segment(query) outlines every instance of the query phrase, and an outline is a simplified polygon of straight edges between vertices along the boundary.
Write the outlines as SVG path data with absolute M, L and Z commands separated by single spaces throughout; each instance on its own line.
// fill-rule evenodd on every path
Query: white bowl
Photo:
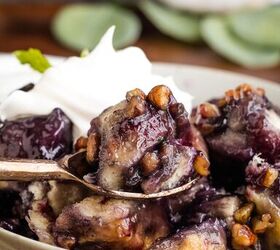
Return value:
M 160 75 L 167 76 L 172 75 L 175 81 L 181 89 L 187 91 L 194 96 L 194 106 L 213 97 L 220 97 L 227 89 L 236 87 L 239 83 L 249 83 L 256 86 L 265 88 L 268 97 L 276 104 L 280 106 L 280 84 L 279 84 L 266 80 L 246 75 L 238 74 L 226 71 L 219 70 L 202 67 L 186 65 L 159 63 L 154 63 L 153 68 L 154 72 Z M 58 250 L 62 248 L 52 246 L 17 235 L 0 228 L 0 250 Z M 30 72 L 30 77 L 26 75 L 26 72 L 20 72 L 15 75 L 14 81 L 28 81 L 33 79 L 35 77 Z M 4 65 L 6 60 L 11 61 L 10 57 L 0 55 L 0 60 Z M 54 63 L 62 58 L 52 58 L 52 62 Z M 0 82 L 3 80 L 0 73 Z M 13 82 L 10 76 L 8 81 Z M 5 85 L 0 86 L 2 90 Z

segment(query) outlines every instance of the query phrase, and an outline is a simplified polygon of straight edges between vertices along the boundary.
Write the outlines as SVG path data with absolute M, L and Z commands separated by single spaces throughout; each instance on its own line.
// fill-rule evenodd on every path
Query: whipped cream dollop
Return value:
M 72 121 L 74 125 L 74 137 L 85 135 L 89 128 L 91 119 L 100 114 L 104 109 L 117 103 L 124 99 L 127 91 L 135 88 L 139 88 L 148 93 L 153 86 L 160 84 L 165 84 L 170 88 L 178 101 L 183 103 L 188 111 L 190 111 L 192 98 L 188 93 L 184 92 L 177 87 L 171 77 L 162 77 L 152 73 L 152 64 L 147 58 L 142 50 L 136 47 L 130 47 L 119 51 L 115 51 L 112 45 L 112 41 L 114 33 L 114 27 L 111 27 L 101 40 L 98 46 L 86 57 L 71 57 L 64 61 L 50 68 L 44 73 L 31 91 L 25 92 L 19 90 L 15 91 L 10 95 L 1 103 L 0 108 L 1 120 L 13 119 L 25 116 L 34 115 L 42 115 L 50 113 L 54 108 L 58 107 L 62 109 Z
M 4 54 L 0 53 L 0 59 L 1 63 L 0 72 L 0 103 L 4 101 L 3 100 L 15 90 L 19 89 L 31 82 L 33 83 L 38 81 L 40 79 L 41 75 L 40 73 L 33 70 L 30 66 L 26 64 L 24 65 L 20 64 L 20 63 L 16 57 L 9 54 Z

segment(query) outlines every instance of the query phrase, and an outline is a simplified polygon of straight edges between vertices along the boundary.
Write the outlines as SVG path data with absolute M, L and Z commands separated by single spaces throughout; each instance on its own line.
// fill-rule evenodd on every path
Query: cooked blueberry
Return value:
M 59 158 L 66 154 L 71 152 L 72 148 L 72 123 L 69 118 L 65 115 L 63 111 L 57 108 L 52 111 L 49 115 L 28 117 L 14 120 L 5 121 L 0 130 L 0 157 L 18 158 L 39 159 L 47 159 L 51 160 Z

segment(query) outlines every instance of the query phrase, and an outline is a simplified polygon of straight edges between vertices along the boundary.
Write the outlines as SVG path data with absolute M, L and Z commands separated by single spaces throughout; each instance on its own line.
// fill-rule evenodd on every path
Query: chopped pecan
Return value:
M 254 93 L 260 96 L 264 96 L 265 94 L 265 93 L 264 89 L 260 88 L 255 88 L 257 89 L 252 88 L 252 86 L 248 84 L 241 84 L 235 89 L 228 90 L 225 94 L 225 99 L 228 104 L 232 99 L 236 100 L 240 100 L 238 99 L 245 97 L 243 96 L 247 96 L 250 94 Z
M 142 172 L 144 176 L 148 176 L 149 175 L 157 169 L 159 164 L 159 160 L 157 154 L 154 152 L 149 152 L 145 154 L 141 161 Z
M 133 96 L 138 96 L 144 100 L 145 100 L 146 96 L 144 92 L 141 90 L 137 88 L 136 88 L 132 90 L 127 92 L 126 96 L 126 100 L 129 101 L 130 101 Z
M 147 97 L 149 101 L 153 104 L 158 108 L 162 110 L 166 110 L 168 106 L 170 100 L 171 92 L 169 88 L 167 86 L 163 85 L 157 85 L 159 86 L 155 86 L 149 93 Z
M 248 203 L 246 204 L 237 210 L 235 211 L 234 215 L 234 219 L 238 222 L 242 224 L 246 224 L 248 221 L 254 208 L 254 204 L 252 203 Z
M 209 103 L 206 102 L 206 103 L 201 104 L 199 107 L 199 111 L 202 117 L 205 118 L 215 118 L 220 116 L 220 112 L 217 106 L 213 104 Z
M 261 218 L 257 218 L 257 217 L 252 220 L 252 229 L 255 234 L 260 234 L 264 233 L 267 229 L 273 227 L 274 225 L 273 221 L 272 223 L 272 218 L 270 214 L 266 213 L 261 216 Z
M 145 113 L 146 108 L 145 104 L 145 100 L 138 96 L 132 96 L 128 102 L 126 110 L 127 115 L 129 118 L 133 118 L 141 115 Z
M 252 92 L 253 90 L 251 86 L 251 85 L 245 83 L 240 85 L 236 88 L 236 90 L 234 91 L 241 92 L 244 94 L 247 94 Z
M 246 248 L 247 247 L 253 246 L 256 242 L 257 241 L 257 237 L 251 230 L 247 225 L 242 225 L 237 223 L 232 226 L 232 245 L 233 249 L 238 250 L 242 250 Z
M 100 142 L 100 139 L 97 133 L 91 133 L 88 138 L 88 139 L 87 147 L 86 158 L 89 164 L 93 164 L 97 159 L 98 155 L 98 150 Z
M 210 164 L 208 160 L 203 154 L 204 153 L 200 153 L 196 158 L 194 162 L 194 167 L 197 173 L 201 175 L 202 176 L 208 176 L 210 172 L 209 171 Z
M 230 90 L 226 91 L 225 95 L 225 99 L 227 103 L 231 102 L 233 99 L 236 100 L 238 100 L 240 97 L 240 92 L 233 90 Z
M 89 138 L 85 137 L 82 136 L 78 138 L 76 142 L 74 148 L 75 146 L 75 150 L 76 152 L 82 149 L 86 149 L 87 147 L 88 139 Z
M 274 181 L 278 178 L 278 170 L 277 170 L 273 168 L 269 167 L 266 172 L 264 176 L 262 181 L 262 185 L 267 188 L 268 188 L 273 185 Z

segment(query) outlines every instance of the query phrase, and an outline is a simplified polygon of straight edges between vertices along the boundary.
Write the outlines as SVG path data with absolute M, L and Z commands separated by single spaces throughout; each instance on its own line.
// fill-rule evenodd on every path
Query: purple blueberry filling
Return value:
M 29 117 L 10 121 L 4 121 L 0 130 L 0 157 L 18 158 L 41 159 L 55 160 L 72 151 L 72 123 L 62 110 L 55 108 L 49 115 Z

